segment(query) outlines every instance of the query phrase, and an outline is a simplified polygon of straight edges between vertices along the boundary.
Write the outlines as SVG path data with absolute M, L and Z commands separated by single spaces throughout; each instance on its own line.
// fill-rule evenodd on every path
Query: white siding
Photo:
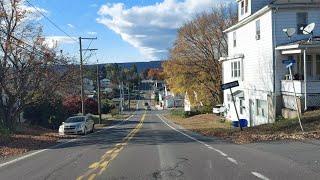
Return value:
M 249 99 L 255 100 L 258 99 L 267 101 L 267 95 L 273 91 L 273 65 L 272 30 L 272 13 L 269 11 L 255 20 L 243 26 L 236 30 L 237 36 L 237 46 L 233 48 L 233 31 L 228 33 L 229 49 L 229 56 L 240 54 L 244 55 L 242 62 L 242 77 L 239 79 L 235 79 L 231 78 L 231 62 L 232 62 L 240 59 L 225 61 L 223 64 L 223 79 L 224 83 L 230 82 L 236 80 L 240 80 L 240 87 L 232 89 L 234 92 L 238 90 L 243 90 L 245 95 L 244 105 L 246 106 L 245 113 L 239 117 L 249 120 Z M 233 104 L 227 97 L 230 92 L 226 90 L 224 94 L 225 105 L 230 107 L 227 114 L 227 119 L 236 120 L 236 116 Z M 260 26 L 261 36 L 260 40 L 256 40 L 256 20 L 260 19 Z M 266 123 L 268 122 L 268 118 L 262 118 L 256 117 L 254 124 L 256 125 Z M 236 97 L 236 105 L 239 111 L 239 99 Z
M 229 45 L 229 57 L 238 54 L 244 54 L 243 65 L 243 72 L 244 88 L 251 90 L 266 91 L 273 91 L 272 74 L 273 53 L 272 46 L 272 19 L 271 21 L 272 15 L 271 11 L 270 11 L 258 18 L 260 20 L 261 32 L 261 39 L 257 41 L 255 37 L 256 33 L 256 21 L 253 21 L 247 24 L 236 30 L 237 36 L 237 46 L 233 48 L 233 37 L 233 31 L 228 33 Z M 225 71 L 224 78 L 224 82 L 228 82 L 232 81 L 230 70 L 231 70 L 231 61 L 225 61 L 224 64 Z

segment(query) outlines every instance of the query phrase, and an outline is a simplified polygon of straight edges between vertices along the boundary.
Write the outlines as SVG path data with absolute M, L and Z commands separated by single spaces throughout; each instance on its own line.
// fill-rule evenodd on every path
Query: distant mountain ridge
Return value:
M 165 61 L 150 61 L 148 62 L 135 62 L 119 63 L 109 63 L 99 64 L 99 68 L 101 68 L 109 64 L 117 64 L 123 68 L 130 68 L 135 64 L 139 73 L 140 73 L 147 69 L 160 68 L 162 68 L 162 63 Z M 96 67 L 96 65 L 86 65 L 87 68 L 91 68 Z

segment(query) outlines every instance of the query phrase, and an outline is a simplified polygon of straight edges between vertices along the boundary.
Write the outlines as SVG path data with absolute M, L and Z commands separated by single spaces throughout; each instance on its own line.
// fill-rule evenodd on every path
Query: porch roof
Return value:
M 223 57 L 220 57 L 219 61 L 222 62 L 223 61 L 227 61 L 236 59 L 240 59 L 244 58 L 244 54 L 235 54 L 235 55 Z
M 316 48 L 320 47 L 320 36 L 316 36 L 318 37 L 313 37 L 312 41 L 308 41 L 308 39 L 300 40 L 277 46 L 276 49 L 277 50 L 296 50 L 310 48 Z

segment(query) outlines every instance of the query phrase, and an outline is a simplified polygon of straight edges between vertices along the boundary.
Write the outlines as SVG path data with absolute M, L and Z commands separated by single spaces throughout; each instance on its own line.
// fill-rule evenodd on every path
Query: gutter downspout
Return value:
M 303 50 L 304 67 L 304 91 L 305 95 L 304 110 L 307 111 L 307 74 L 306 70 L 307 72 L 306 61 L 306 49 Z
M 275 46 L 276 48 L 276 34 L 275 36 L 276 28 L 276 24 L 275 19 L 276 21 L 277 8 L 275 8 L 273 9 L 272 18 L 272 22 L 273 30 L 272 34 L 273 38 L 273 43 L 272 48 L 273 46 L 273 94 L 274 112 L 274 121 L 276 120 L 277 112 L 277 103 L 276 86 L 276 73 L 277 75 L 276 68 L 277 58 L 276 51 Z

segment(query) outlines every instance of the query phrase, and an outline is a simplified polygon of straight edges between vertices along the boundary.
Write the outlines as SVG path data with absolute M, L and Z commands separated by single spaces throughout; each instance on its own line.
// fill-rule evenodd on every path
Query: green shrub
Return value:
M 203 106 L 199 107 L 196 111 L 199 113 L 197 114 L 207 114 L 210 113 L 208 114 L 212 113 L 212 107 L 210 106 Z
M 26 107 L 23 112 L 23 116 L 29 123 L 33 125 L 37 125 L 48 128 L 56 129 L 64 120 L 68 115 L 63 107 L 62 102 L 63 101 L 58 99 L 58 100 L 54 99 L 56 100 L 45 100 L 36 104 L 32 106 Z
M 9 129 L 9 128 L 4 127 L 1 123 L 0 126 L 0 135 L 3 136 L 8 136 L 11 132 Z
M 189 112 L 185 112 L 183 109 L 174 109 L 170 111 L 171 115 L 180 117 L 184 118 L 189 117 Z
M 101 110 L 102 114 L 107 114 L 111 112 L 111 110 L 115 108 L 115 107 L 112 101 L 107 99 L 103 100 L 102 99 L 101 106 Z

